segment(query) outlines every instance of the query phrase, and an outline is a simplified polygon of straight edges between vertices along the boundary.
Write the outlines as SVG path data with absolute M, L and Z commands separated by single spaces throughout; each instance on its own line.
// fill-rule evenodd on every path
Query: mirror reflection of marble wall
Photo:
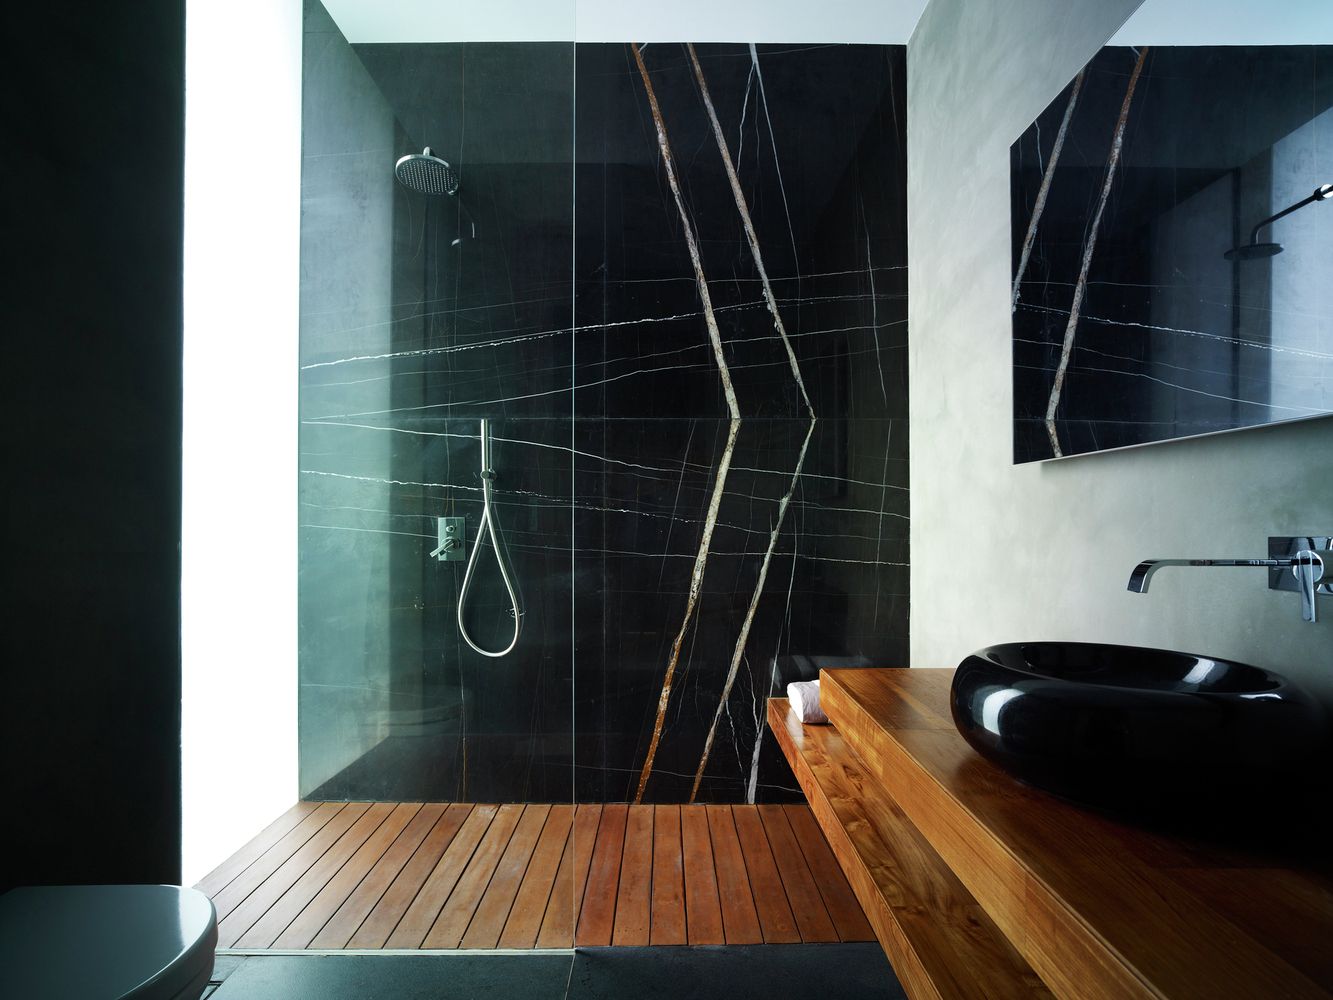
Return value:
M 1299 2 L 1277 8 L 1258 0 L 1239 5 L 1269 19 L 1262 30 L 1183 17 L 1183 0 L 1150 0 L 1011 147 L 1013 271 L 1014 461 L 1021 463 L 1333 413 L 1333 4 L 1317 11 Z M 1262 221 L 1302 202 L 1302 206 L 1256 231 Z M 1225 44 L 1233 38 L 1275 44 Z

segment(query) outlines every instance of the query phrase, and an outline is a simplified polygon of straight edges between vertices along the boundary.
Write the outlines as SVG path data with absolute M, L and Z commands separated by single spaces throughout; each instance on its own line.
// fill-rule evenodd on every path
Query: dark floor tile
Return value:
M 245 955 L 216 955 L 215 958 L 213 971 L 210 977 L 210 983 L 221 983 L 239 968 L 247 960 Z
M 485 996 L 503 997 L 507 1000 L 561 1000 L 565 995 L 570 965 L 569 955 L 457 955 L 355 955 L 249 956 L 212 995 L 217 1000 L 465 1000 Z
M 629 996 L 639 1000 L 760 1000 L 828 1000 L 830 996 L 845 1000 L 905 1000 L 905 995 L 878 944 L 755 945 L 747 947 L 668 947 L 580 949 L 576 956 L 568 1000 L 607 1000 Z
M 212 972 L 209 981 L 201 995 L 200 1000 L 209 1000 L 220 987 L 221 983 L 240 967 L 247 958 L 243 955 L 216 955 Z

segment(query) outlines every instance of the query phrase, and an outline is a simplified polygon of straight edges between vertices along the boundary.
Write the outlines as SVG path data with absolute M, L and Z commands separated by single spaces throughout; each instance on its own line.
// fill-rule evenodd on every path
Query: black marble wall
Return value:
M 460 172 L 457 199 L 393 192 L 391 295 L 365 314 L 309 284 L 302 308 L 302 716 L 317 701 L 333 661 L 344 695 L 323 715 L 328 728 L 374 728 L 373 747 L 305 791 L 324 796 L 525 800 L 762 801 L 800 795 L 763 729 L 763 698 L 824 665 L 907 661 L 906 265 L 902 47 L 697 45 L 697 72 L 688 46 L 548 44 L 355 46 L 355 54 L 394 115 L 398 148 L 382 152 L 385 177 L 398 155 L 429 145 Z M 493 419 L 498 516 L 526 603 L 520 646 L 503 660 L 484 659 L 462 644 L 454 617 L 463 564 L 432 561 L 436 515 L 480 516 L 478 418 Z M 481 642 L 503 647 L 512 624 L 493 561 L 485 551 L 467 620 Z M 348 192 L 318 206 L 320 212 L 354 212 Z M 329 236 L 329 258 L 366 224 Z M 341 627 L 337 644 L 312 633 Z M 362 148 L 349 125 L 346 151 Z
M 764 699 L 826 663 L 906 663 L 907 625 L 906 244 L 901 47 L 697 45 L 698 74 L 685 45 L 642 46 L 642 71 L 629 45 L 578 47 L 576 219 L 576 496 L 576 580 L 577 787 L 580 799 L 679 801 L 740 801 L 789 795 L 795 784 L 764 730 Z M 715 518 L 708 513 L 733 424 L 699 289 L 699 271 L 704 275 L 739 419 Z M 671 192 L 644 76 L 646 71 L 677 175 L 681 206 Z M 711 103 L 743 197 L 738 206 L 706 102 Z M 673 642 L 682 639 L 664 715 L 658 712 Z M 702 568 L 702 583 L 691 615 L 690 579 Z M 709 735 L 714 738 L 696 793 L 695 780 Z M 690 261 L 687 227 L 699 247 L 699 270 Z M 645 783 L 645 761 L 657 731 L 660 740 Z M 701 539 L 711 522 L 706 564 L 700 565 Z M 745 233 L 748 215 L 759 256 Z
M 1333 200 L 1308 205 L 1253 234 L 1255 225 L 1333 181 L 1333 49 L 1315 46 L 1104 48 L 1012 147 L 1015 462 L 1021 462 L 1333 413 L 1333 305 L 1327 279 L 1333 252 Z M 1226 252 L 1252 241 L 1283 247 L 1276 255 Z

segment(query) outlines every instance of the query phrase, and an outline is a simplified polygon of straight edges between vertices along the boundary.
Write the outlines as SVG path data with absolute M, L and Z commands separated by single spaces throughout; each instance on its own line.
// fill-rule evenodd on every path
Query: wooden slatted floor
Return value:
M 218 909 L 220 949 L 520 949 L 618 945 L 745 944 L 874 940 L 872 931 L 807 806 L 527 805 L 304 801 L 297 804 L 199 883 Z

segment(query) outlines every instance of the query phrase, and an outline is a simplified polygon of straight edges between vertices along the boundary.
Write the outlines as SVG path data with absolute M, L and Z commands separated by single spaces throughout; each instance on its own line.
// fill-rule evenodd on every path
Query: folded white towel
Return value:
M 787 695 L 791 706 L 802 723 L 828 723 L 828 718 L 821 709 L 819 699 L 819 680 L 795 682 L 787 684 Z

